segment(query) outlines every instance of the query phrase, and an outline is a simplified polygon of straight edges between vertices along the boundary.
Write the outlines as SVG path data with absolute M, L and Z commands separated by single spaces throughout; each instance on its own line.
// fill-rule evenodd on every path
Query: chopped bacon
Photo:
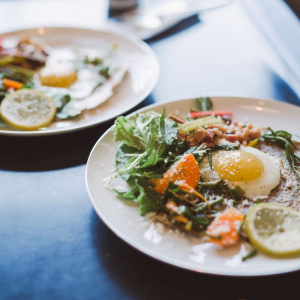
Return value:
M 233 143 L 233 142 L 238 141 L 238 139 L 237 135 L 233 134 L 229 134 L 231 135 L 227 135 L 225 138 L 226 140 Z
M 212 143 L 208 142 L 204 142 L 200 145 L 200 149 L 213 148 L 216 146 Z
M 195 138 L 199 143 L 203 141 L 206 135 L 206 130 L 203 128 L 199 128 L 195 130 L 194 136 Z
M 186 138 L 186 143 L 187 141 L 190 147 L 191 148 L 195 146 L 198 146 L 199 144 L 195 137 L 192 135 L 187 135 Z
M 250 133 L 250 130 L 246 127 L 245 127 L 242 132 L 241 138 L 243 139 L 241 140 L 247 139 Z
M 253 125 L 250 123 L 247 124 L 248 129 L 253 129 Z
M 250 140 L 258 139 L 261 135 L 261 128 L 254 128 L 251 123 L 247 123 L 247 126 L 236 121 L 231 124 L 227 125 L 223 123 L 217 124 L 210 124 L 204 128 L 202 127 L 195 129 L 194 133 L 188 133 L 186 134 L 179 132 L 178 135 L 179 140 L 185 142 L 188 148 L 197 147 L 199 146 L 199 149 L 211 148 L 215 146 L 215 144 L 220 144 L 219 141 L 224 139 L 231 143 L 237 143 L 242 145 L 247 146 Z
M 209 124 L 207 128 L 212 129 L 214 128 L 217 129 L 223 133 L 227 133 L 226 132 L 228 128 L 228 126 L 221 124 L 211 124 L 210 126 Z
M 210 129 L 215 128 L 219 128 L 220 125 L 218 124 L 211 124 L 206 127 Z
M 255 129 L 251 129 L 249 135 L 250 139 L 253 140 L 254 140 L 260 137 L 261 135 L 261 128 L 257 128 Z
M 207 142 L 211 142 L 209 143 L 213 142 L 214 136 L 215 136 L 215 132 L 213 130 L 209 129 L 206 131 L 206 136 L 204 140 Z

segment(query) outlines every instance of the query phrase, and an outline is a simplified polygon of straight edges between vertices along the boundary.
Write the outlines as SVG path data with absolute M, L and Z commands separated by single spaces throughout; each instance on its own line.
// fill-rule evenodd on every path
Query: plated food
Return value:
M 130 191 L 114 190 L 122 199 L 137 201 L 141 215 L 147 215 L 168 225 L 188 233 L 207 236 L 208 241 L 220 246 L 230 246 L 237 243 L 243 229 L 243 223 L 246 218 L 245 236 L 262 251 L 276 255 L 284 255 L 300 253 L 300 240 L 296 231 L 300 232 L 300 214 L 283 206 L 266 205 L 252 210 L 252 218 L 246 216 L 249 208 L 259 202 L 285 204 L 298 208 L 300 199 L 299 193 L 300 175 L 298 168 L 300 164 L 300 157 L 296 150 L 299 146 L 292 142 L 292 134 L 282 130 L 274 131 L 269 127 L 262 135 L 262 129 L 254 127 L 251 123 L 241 123 L 231 119 L 232 111 L 214 111 L 211 99 L 207 97 L 195 99 L 201 111 L 188 112 L 185 119 L 172 113 L 167 118 L 165 109 L 161 115 L 154 111 L 138 114 L 132 119 L 118 117 L 113 128 L 114 142 L 121 142 L 116 155 L 116 172 L 106 180 L 106 185 L 111 180 L 119 176 L 129 183 Z M 270 226 L 273 229 L 266 232 Z M 273 215 L 267 218 L 268 213 Z
M 113 95 L 114 89 L 120 84 L 128 69 L 128 64 L 125 57 L 121 57 L 117 52 L 118 44 L 113 44 L 108 52 L 76 46 L 68 46 L 52 47 L 38 39 L 30 36 L 23 36 L 19 38 L 8 38 L 4 36 L 1 40 L 0 49 L 0 69 L 1 85 L 0 89 L 2 105 L 0 107 L 0 113 L 3 120 L 13 127 L 25 130 L 39 130 L 56 119 L 69 119 L 80 115 L 83 110 L 97 107 Z M 54 113 L 52 107 L 57 108 Z M 49 109 L 44 111 L 44 107 Z
M 9 33 L 1 36 L 0 51 L 0 100 L 3 104 L 0 108 L 0 113 L 2 121 L 0 132 L 4 134 L 13 134 L 32 135 L 58 133 L 90 126 L 108 120 L 121 112 L 125 111 L 144 99 L 152 89 L 157 80 L 158 70 L 157 60 L 152 52 L 143 42 L 129 38 L 118 36 L 112 33 L 89 30 L 65 28 L 37 28 L 39 29 Z M 56 110 L 54 114 L 45 112 L 51 110 L 54 105 Z M 41 109 L 44 105 L 48 106 L 44 113 Z
M 189 112 L 190 107 L 194 110 L 196 106 L 192 100 L 180 101 L 166 104 L 166 111 L 162 105 L 134 114 L 131 119 L 121 118 L 116 122 L 116 126 L 95 146 L 90 159 L 95 165 L 88 164 L 87 177 L 88 187 L 94 206 L 101 217 L 117 234 L 135 247 L 150 255 L 172 264 L 190 269 L 217 274 L 238 275 L 251 275 L 272 274 L 295 268 L 300 262 L 298 257 L 290 256 L 299 253 L 299 206 L 299 196 L 295 182 L 299 184 L 298 157 L 299 146 L 288 132 L 296 133 L 291 124 L 295 124 L 297 113 L 285 104 L 260 100 L 213 97 L 214 111 L 209 112 Z M 99 156 L 103 145 L 117 151 L 116 170 L 109 177 L 105 178 L 114 163 L 113 153 L 102 160 Z M 290 124 L 284 123 L 286 131 L 279 130 L 273 117 L 281 111 L 290 113 Z M 111 180 L 105 188 L 94 187 L 94 178 L 90 174 L 98 175 L 98 179 Z M 145 216 L 148 225 L 144 227 L 136 221 L 138 211 Z M 121 206 L 113 213 L 121 220 L 115 221 L 109 217 L 113 207 Z M 96 190 L 104 194 L 107 200 L 101 200 L 95 196 Z M 113 145 L 112 137 L 123 142 L 118 147 Z M 111 177 L 120 177 L 127 181 L 127 185 Z M 113 196 L 113 190 L 125 199 L 124 203 L 118 196 Z M 126 221 L 134 224 L 132 229 L 126 227 Z M 102 167 L 108 159 L 111 167 Z M 274 257 L 292 257 L 283 261 Z M 202 99 L 202 103 L 209 103 L 208 99 Z M 168 119 L 166 112 L 174 114 Z M 224 117 L 232 113 L 232 118 Z M 256 258 L 248 259 L 256 253 Z M 125 228 L 120 227 L 120 221 Z M 263 271 L 261 265 L 266 267 Z

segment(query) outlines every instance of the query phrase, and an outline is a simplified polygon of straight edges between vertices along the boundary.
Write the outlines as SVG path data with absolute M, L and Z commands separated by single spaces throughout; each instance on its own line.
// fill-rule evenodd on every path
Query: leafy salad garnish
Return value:
M 177 137 L 178 127 L 176 123 L 165 118 L 165 109 L 162 115 L 152 111 L 142 114 L 137 114 L 134 120 L 123 117 L 118 117 L 116 121 L 113 130 L 114 141 L 122 143 L 118 150 L 116 158 L 116 172 L 106 180 L 107 184 L 113 178 L 121 174 L 126 181 L 130 178 L 144 176 L 150 178 L 156 177 L 158 173 L 161 174 L 173 163 L 176 156 L 184 153 L 183 144 L 179 142 Z

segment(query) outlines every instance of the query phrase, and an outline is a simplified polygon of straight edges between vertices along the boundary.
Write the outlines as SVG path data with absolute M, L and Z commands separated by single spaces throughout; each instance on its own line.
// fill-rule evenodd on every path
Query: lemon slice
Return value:
M 10 125 L 16 128 L 26 130 L 36 130 L 49 124 L 53 119 L 56 113 L 56 108 L 54 100 L 46 95 L 42 92 L 34 90 L 24 89 L 12 93 L 5 97 L 1 104 L 0 111 L 0 115 L 3 120 Z
M 245 223 L 245 229 L 248 236 L 253 245 L 265 253 L 277 256 L 287 256 L 300 253 L 300 213 L 290 208 L 283 206 L 272 204 L 257 204 L 251 208 L 247 215 Z

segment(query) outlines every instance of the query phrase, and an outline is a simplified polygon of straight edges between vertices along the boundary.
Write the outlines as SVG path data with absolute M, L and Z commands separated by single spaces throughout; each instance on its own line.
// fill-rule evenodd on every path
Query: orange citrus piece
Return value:
M 239 233 L 236 231 L 240 224 L 244 219 L 244 215 L 238 210 L 234 207 L 231 207 L 226 210 L 211 223 L 208 228 L 206 232 L 210 235 L 216 237 L 221 235 L 221 239 L 210 238 L 209 241 L 215 244 L 222 246 L 227 246 L 235 244 L 239 238 Z
M 155 186 L 154 190 L 160 194 L 164 194 L 164 193 L 171 179 L 176 184 L 180 185 L 184 183 L 188 185 L 193 188 L 196 188 L 198 184 L 200 176 L 200 172 L 198 164 L 193 155 L 190 153 L 181 158 L 178 162 L 165 173 L 164 174 L 162 179 L 152 179 L 150 180 Z

